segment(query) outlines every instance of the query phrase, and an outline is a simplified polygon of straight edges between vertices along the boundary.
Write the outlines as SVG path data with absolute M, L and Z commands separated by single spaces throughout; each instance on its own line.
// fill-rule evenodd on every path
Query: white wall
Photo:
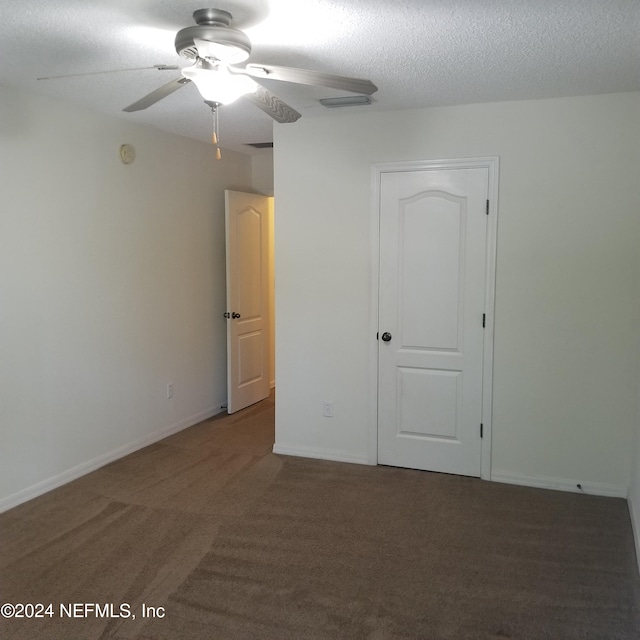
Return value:
M 217 412 L 226 398 L 224 222 L 224 188 L 251 190 L 250 157 L 226 150 L 218 163 L 210 146 L 2 87 L 0 93 L 0 191 L 2 198 L 0 222 L 0 509 L 9 507 L 126 452 Z M 126 166 L 119 162 L 118 151 L 121 143 L 133 143 L 138 154 L 134 164 Z M 166 399 L 166 384 L 174 384 L 174 399 Z
M 640 93 L 400 111 L 388 114 L 348 110 L 275 128 L 276 254 L 276 375 L 278 383 L 276 451 L 371 463 L 367 445 L 375 417 L 368 415 L 370 359 L 370 252 L 371 164 L 376 162 L 500 155 L 498 246 L 495 325 L 492 475 L 493 479 L 573 490 L 578 482 L 589 492 L 625 496 L 630 482 L 633 437 L 636 421 L 638 311 L 636 286 L 640 232 L 638 181 L 640 166 L 636 120 L 640 109 Z M 321 416 L 321 400 L 334 400 L 335 418 Z
M 273 149 L 263 149 L 251 156 L 252 180 L 253 189 L 258 193 L 269 196 L 274 196 L 273 159 Z

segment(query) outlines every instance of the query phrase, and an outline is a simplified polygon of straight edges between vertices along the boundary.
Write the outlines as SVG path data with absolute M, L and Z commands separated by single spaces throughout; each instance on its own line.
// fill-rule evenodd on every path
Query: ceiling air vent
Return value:
M 320 99 L 319 102 L 324 106 L 328 108 L 334 108 L 352 106 L 359 106 L 370 105 L 372 101 L 371 97 L 367 95 L 358 95 L 354 96 L 347 96 L 341 97 Z

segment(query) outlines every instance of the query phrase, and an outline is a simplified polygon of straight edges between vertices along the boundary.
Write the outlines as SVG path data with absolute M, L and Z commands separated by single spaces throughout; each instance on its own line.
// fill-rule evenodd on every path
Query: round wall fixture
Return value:
M 120 159 L 123 164 L 130 164 L 134 162 L 136 156 L 135 149 L 133 145 L 127 144 L 122 144 L 119 151 Z

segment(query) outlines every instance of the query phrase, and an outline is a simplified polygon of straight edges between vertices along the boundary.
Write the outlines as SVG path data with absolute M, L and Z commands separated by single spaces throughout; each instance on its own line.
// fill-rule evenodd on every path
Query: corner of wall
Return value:
M 636 558 L 638 565 L 638 569 L 640 574 L 640 507 L 635 504 L 631 496 L 628 499 L 628 503 L 630 516 L 635 544 L 636 554 Z
M 640 570 L 640 354 L 639 357 L 638 389 L 637 398 L 636 429 L 634 447 L 633 464 L 627 500 L 634 538 L 639 572 Z

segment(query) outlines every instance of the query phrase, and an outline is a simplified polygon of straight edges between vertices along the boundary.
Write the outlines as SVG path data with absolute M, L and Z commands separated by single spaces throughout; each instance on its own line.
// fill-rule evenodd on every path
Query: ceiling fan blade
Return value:
M 108 70 L 58 75 L 35 78 L 39 81 L 44 80 L 62 79 L 67 78 L 106 74 L 155 69 L 160 71 L 173 70 L 177 70 L 180 68 L 175 65 L 152 65 L 154 66 Z
M 123 109 L 124 112 L 132 112 L 145 109 L 166 97 L 186 84 L 190 83 L 192 81 L 184 77 L 179 77 L 161 86 L 144 97 Z
M 259 86 L 257 90 L 253 93 L 242 96 L 251 102 L 279 123 L 291 123 L 297 121 L 302 115 L 282 101 L 276 96 L 263 87 Z
M 379 90 L 370 80 L 344 77 L 316 71 L 274 65 L 250 64 L 243 69 L 230 68 L 231 72 L 243 73 L 256 78 L 262 78 L 311 85 L 315 85 L 362 94 L 370 95 Z

